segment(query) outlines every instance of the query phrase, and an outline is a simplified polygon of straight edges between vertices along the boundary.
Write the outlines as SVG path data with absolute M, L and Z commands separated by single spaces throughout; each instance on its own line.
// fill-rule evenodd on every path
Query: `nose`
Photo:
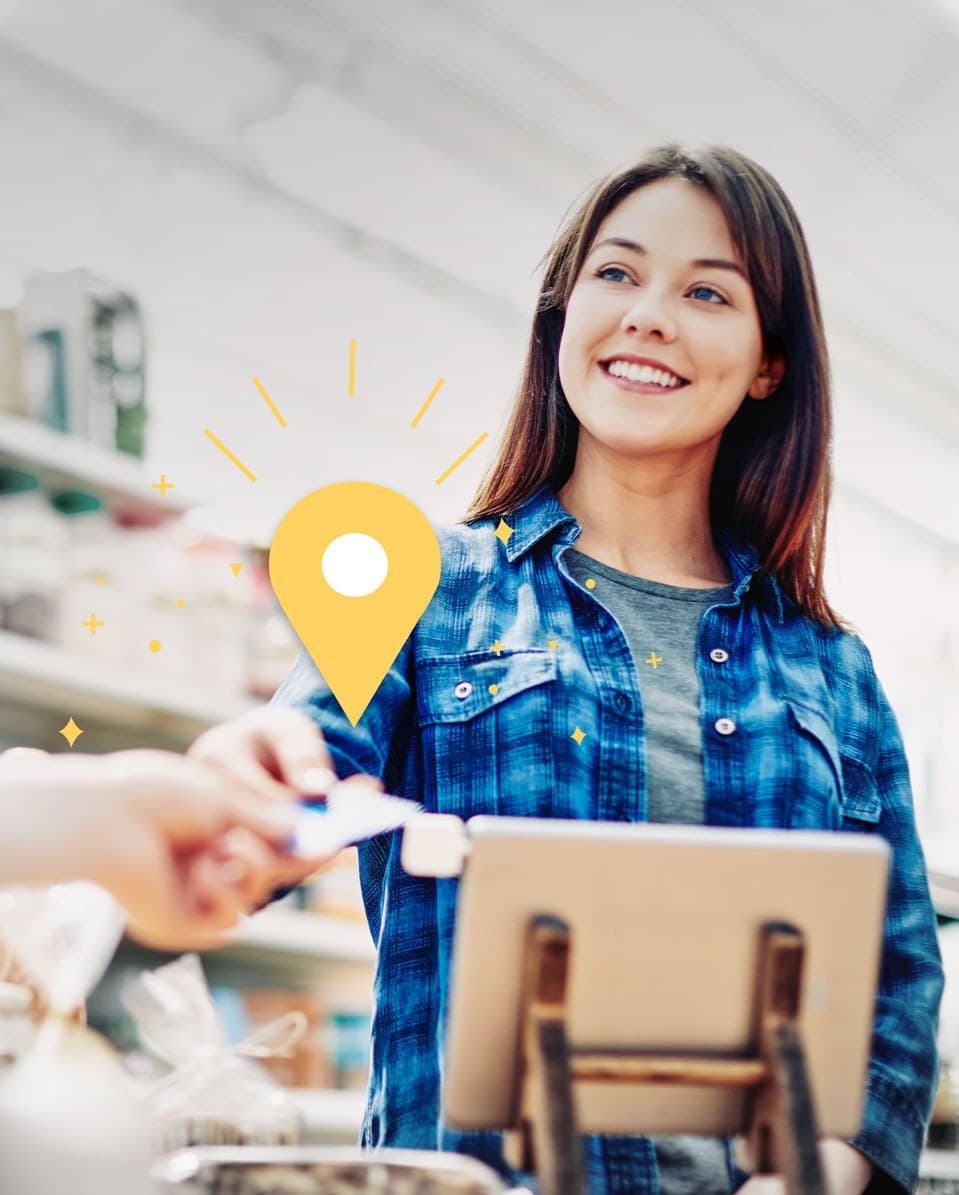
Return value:
M 654 287 L 638 287 L 633 290 L 632 299 L 623 317 L 621 326 L 624 331 L 633 333 L 641 337 L 657 335 L 663 342 L 671 342 L 676 338 L 677 332 L 675 316 L 666 297 Z

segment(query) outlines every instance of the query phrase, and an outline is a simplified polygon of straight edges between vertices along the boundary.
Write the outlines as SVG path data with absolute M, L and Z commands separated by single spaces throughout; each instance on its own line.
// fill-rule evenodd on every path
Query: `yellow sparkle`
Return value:
M 658 670 L 659 664 L 663 662 L 662 657 L 658 657 L 654 650 L 649 657 L 644 662 L 651 665 L 654 670 Z
M 185 603 L 183 599 L 177 599 L 176 604 L 179 608 L 183 608 L 185 604 Z
M 240 562 L 231 562 L 229 566 L 231 569 L 235 577 L 238 577 L 244 565 Z
M 498 692 L 499 686 L 495 684 L 491 684 L 488 689 L 489 693 L 495 696 Z
M 157 640 L 153 640 L 148 644 L 150 652 L 156 653 L 160 651 L 162 647 L 162 643 Z
M 89 628 L 91 636 L 95 635 L 98 628 L 104 626 L 105 624 L 102 620 L 98 620 L 94 612 L 90 614 L 90 619 L 81 623 L 82 626 Z
M 588 578 L 585 582 L 586 588 L 591 590 L 595 588 L 597 582 L 592 578 Z
M 587 734 L 584 732 L 577 726 L 572 733 L 570 737 L 571 737 L 576 741 L 577 745 L 581 745 Z
M 500 642 L 498 638 L 496 640 L 489 650 L 494 653 L 499 657 L 503 650 L 506 650 L 506 645 Z
M 501 518 L 494 534 L 502 542 L 505 547 L 508 543 L 509 539 L 515 531 Z
M 555 651 L 558 647 L 559 639 L 552 639 L 548 641 L 548 645 L 550 649 Z
M 67 723 L 58 731 L 65 739 L 72 749 L 76 741 L 84 732 L 76 723 L 72 715 Z
M 102 576 L 98 576 L 96 580 L 96 584 L 100 585 L 104 584 L 104 577 Z
M 165 473 L 161 473 L 159 482 L 153 483 L 151 488 L 158 489 L 160 493 L 160 496 L 165 498 L 167 491 L 175 487 L 174 483 L 167 481 Z

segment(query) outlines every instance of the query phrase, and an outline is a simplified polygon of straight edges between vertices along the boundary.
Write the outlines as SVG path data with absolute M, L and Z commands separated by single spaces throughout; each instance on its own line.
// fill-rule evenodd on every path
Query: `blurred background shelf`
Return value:
M 86 719 L 98 719 L 130 729 L 148 728 L 151 733 L 188 742 L 209 725 L 238 715 L 262 702 L 240 696 L 212 693 L 160 676 L 147 681 L 145 668 L 137 671 L 64 650 L 56 645 L 0 630 L 0 703 L 62 714 L 64 723 L 74 712 L 81 727 Z
M 160 477 L 150 475 L 140 460 L 87 442 L 74 435 L 66 434 L 24 417 L 0 414 L 0 463 L 21 465 L 37 475 L 44 484 L 52 487 L 85 486 L 112 501 L 175 515 L 197 505 L 198 501 L 176 489 L 168 490 L 165 497 L 152 487 Z
M 369 964 L 375 960 L 375 950 L 366 924 L 284 907 L 267 908 L 250 918 L 236 934 L 234 941 L 217 953 L 254 966 L 261 962 L 339 961 Z

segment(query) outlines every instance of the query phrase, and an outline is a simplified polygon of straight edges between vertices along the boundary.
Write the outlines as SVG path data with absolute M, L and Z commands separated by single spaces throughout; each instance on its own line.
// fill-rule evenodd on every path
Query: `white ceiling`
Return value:
M 959 159 L 954 117 L 959 109 L 959 19 L 933 0 L 779 0 L 637 2 L 568 0 L 328 0 L 0 0 L 0 282 L 37 268 L 86 265 L 141 296 L 149 322 L 152 363 L 151 461 L 250 524 L 270 525 L 301 494 L 327 481 L 364 475 L 401 488 L 436 518 L 455 518 L 473 492 L 518 378 L 536 287 L 536 266 L 569 205 L 595 180 L 660 140 L 723 141 L 751 154 L 778 176 L 801 214 L 816 264 L 837 380 L 837 472 L 844 492 L 948 549 L 959 547 L 959 385 L 953 359 L 959 339 Z M 256 490 L 202 438 L 212 426 L 260 476 Z M 484 430 L 491 439 L 441 487 L 434 478 Z M 284 432 L 270 419 L 249 379 L 261 377 L 290 423 Z M 440 375 L 445 387 L 417 431 L 408 423 Z M 357 396 L 346 398 L 347 343 L 358 340 Z

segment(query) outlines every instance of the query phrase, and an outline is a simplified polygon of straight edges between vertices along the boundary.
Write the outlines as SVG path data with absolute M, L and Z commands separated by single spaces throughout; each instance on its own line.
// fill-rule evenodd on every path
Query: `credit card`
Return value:
M 288 847 L 289 853 L 306 858 L 332 855 L 345 847 L 357 844 L 400 827 L 423 807 L 417 802 L 357 786 L 342 787 L 334 786 L 324 804 L 303 804 L 299 814 L 297 828 Z

